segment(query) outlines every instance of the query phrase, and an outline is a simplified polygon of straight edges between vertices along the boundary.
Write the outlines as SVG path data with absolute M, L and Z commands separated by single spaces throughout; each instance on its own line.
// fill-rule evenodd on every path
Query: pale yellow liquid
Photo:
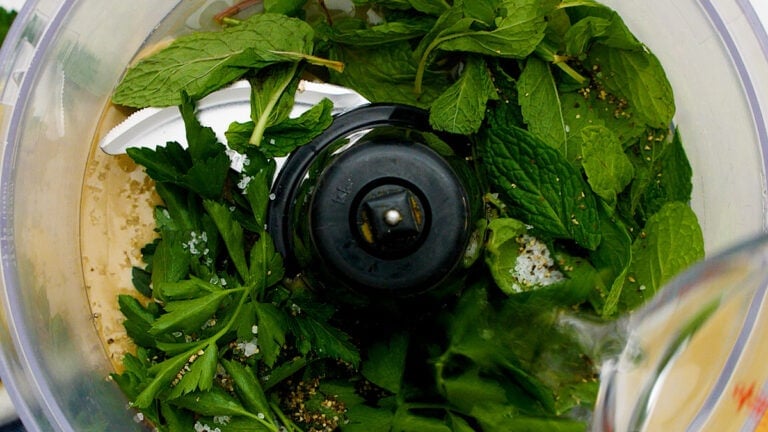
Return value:
M 125 353 L 135 349 L 122 324 L 124 318 L 118 307 L 117 298 L 119 294 L 128 294 L 141 297 L 131 283 L 131 268 L 135 266 L 144 267 L 139 250 L 155 238 L 153 214 L 153 209 L 160 201 L 154 191 L 154 185 L 141 168 L 126 155 L 111 156 L 98 149 L 98 139 L 126 116 L 113 107 L 108 107 L 103 114 L 88 160 L 84 177 L 81 210 L 81 249 L 85 284 L 95 325 L 107 355 L 117 371 L 122 370 L 121 362 Z

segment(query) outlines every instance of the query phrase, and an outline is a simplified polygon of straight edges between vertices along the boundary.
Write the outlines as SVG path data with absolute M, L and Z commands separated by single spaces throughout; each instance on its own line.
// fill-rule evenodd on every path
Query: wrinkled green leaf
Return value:
M 245 255 L 243 232 L 242 227 L 235 221 L 231 211 L 226 205 L 214 201 L 206 200 L 203 203 L 206 210 L 213 220 L 217 227 L 226 247 L 230 257 L 238 272 L 243 279 L 247 280 L 250 274 Z
M 594 196 L 580 174 L 561 154 L 525 130 L 512 127 L 485 130 L 480 139 L 479 150 L 491 181 L 503 191 L 515 216 L 524 222 L 555 237 L 570 238 L 587 249 L 594 249 L 600 242 L 599 220 Z
M 112 96 L 112 101 L 116 104 L 136 107 L 177 105 L 181 102 L 179 96 L 183 90 L 194 98 L 198 99 L 241 77 L 250 70 L 259 69 L 278 63 L 296 61 L 277 52 L 312 53 L 314 32 L 306 22 L 279 14 L 255 14 L 255 15 L 238 25 L 214 32 L 201 32 L 179 37 L 170 46 L 140 61 L 129 69 Z
M 601 44 L 596 44 L 589 52 L 587 65 L 600 71 L 595 76 L 596 81 L 612 94 L 627 100 L 630 106 L 634 109 L 635 115 L 640 116 L 649 126 L 657 128 L 668 128 L 675 112 L 675 103 L 672 88 L 661 65 L 658 60 L 649 50 L 625 50 L 612 48 Z
M 625 154 L 620 142 L 613 132 L 603 126 L 590 126 L 582 129 L 582 166 L 587 176 L 588 182 L 595 193 L 611 205 L 615 204 L 617 195 L 630 183 L 634 176 L 634 169 L 632 163 Z
M 436 130 L 465 135 L 477 132 L 485 118 L 486 102 L 497 95 L 484 61 L 478 57 L 473 56 L 468 58 L 461 75 L 457 81 L 453 84 L 439 97 L 435 100 L 430 109 L 429 121 L 431 126 Z
M 400 391 L 402 381 L 405 371 L 405 363 L 409 340 L 408 335 L 403 333 L 397 333 L 391 338 L 388 343 L 382 343 L 374 344 L 368 351 L 368 358 L 363 362 L 361 371 L 364 377 L 373 383 L 384 389 L 396 394 Z
M 702 233 L 693 210 L 686 203 L 674 202 L 665 205 L 655 214 L 649 218 L 641 236 L 632 244 L 632 259 L 628 274 L 632 279 L 626 284 L 622 294 L 622 303 L 624 307 L 631 309 L 638 306 L 649 299 L 671 278 L 692 264 L 703 258 L 704 254 Z
M 565 155 L 568 155 L 566 130 L 566 126 L 559 94 L 556 83 L 549 66 L 546 62 L 531 56 L 526 62 L 518 82 L 518 102 L 522 110 L 522 114 L 529 131 L 540 138 L 545 142 Z

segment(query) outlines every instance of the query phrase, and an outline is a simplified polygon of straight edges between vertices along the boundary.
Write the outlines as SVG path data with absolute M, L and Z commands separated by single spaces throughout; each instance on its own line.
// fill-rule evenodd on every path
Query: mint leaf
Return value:
M 540 0 L 502 0 L 494 24 L 494 28 L 490 30 L 472 31 L 466 31 L 450 34 L 444 34 L 438 39 L 437 48 L 446 51 L 453 51 L 472 52 L 485 55 L 512 58 L 523 58 L 530 55 L 543 38 L 546 27 L 546 22 L 541 9 Z
M 360 46 L 374 46 L 413 39 L 424 35 L 431 29 L 435 22 L 433 18 L 420 16 L 391 21 L 369 26 L 363 19 L 350 18 L 334 22 L 334 26 L 328 26 L 323 29 L 330 40 L 343 45 Z
M 310 142 L 330 126 L 333 120 L 333 104 L 329 99 L 324 99 L 298 117 L 285 120 L 266 129 L 261 149 L 265 156 L 270 158 L 283 157 L 288 155 L 299 147 Z
M 424 75 L 424 82 L 422 90 L 419 94 L 414 93 L 414 84 L 417 74 L 417 67 L 410 44 L 406 42 L 395 42 L 390 44 L 378 46 L 374 49 L 356 48 L 338 46 L 333 48 L 331 52 L 332 57 L 345 63 L 346 67 L 343 73 L 331 73 L 331 82 L 340 85 L 353 88 L 371 102 L 403 103 L 427 109 L 435 99 L 447 89 L 450 84 L 447 75 L 442 73 L 428 73 Z
M 485 261 L 495 282 L 505 294 L 512 295 L 520 291 L 520 283 L 514 275 L 517 260 L 519 253 L 520 245 L 517 241 L 518 237 L 526 233 L 527 229 L 524 223 L 512 218 L 499 218 L 491 221 L 488 226 L 489 234 L 486 246 Z
M 368 358 L 363 362 L 361 371 L 364 377 L 378 386 L 396 395 L 401 390 L 401 384 L 405 370 L 405 364 L 409 341 L 408 334 L 402 333 L 397 333 L 391 337 L 388 343 L 379 343 L 375 344 L 368 349 Z
M 511 212 L 521 220 L 555 237 L 572 239 L 587 249 L 595 249 L 600 241 L 599 221 L 594 196 L 576 169 L 557 151 L 525 130 L 513 127 L 486 129 L 479 139 L 479 151 L 491 181 L 508 197 Z
M 298 12 L 307 2 L 307 0 L 264 0 L 263 3 L 265 12 L 270 13 L 274 13 L 288 15 L 292 15 Z
M 676 128 L 671 144 L 665 147 L 657 163 L 658 168 L 655 172 L 655 176 L 649 183 L 643 194 L 641 202 L 643 212 L 647 214 L 655 214 L 666 202 L 677 201 L 686 203 L 690 201 L 692 189 L 692 170 L 684 149 L 679 131 Z
M 671 278 L 704 256 L 703 237 L 696 216 L 687 204 L 678 202 L 664 204 L 657 213 L 650 217 L 642 233 L 632 245 L 632 260 L 628 274 L 629 283 L 625 285 L 621 298 L 623 307 L 633 309 L 649 299 Z
M 590 126 L 582 129 L 582 166 L 587 176 L 588 182 L 595 193 L 611 205 L 615 204 L 618 194 L 630 183 L 634 176 L 634 169 L 632 163 L 625 154 L 620 142 L 613 132 L 603 126 Z
M 624 149 L 645 137 L 646 127 L 643 120 L 636 117 L 631 107 L 621 106 L 615 101 L 610 100 L 607 95 L 603 95 L 598 91 L 591 91 L 587 94 L 569 93 L 561 93 L 561 104 L 566 127 L 568 131 L 568 145 L 567 158 L 574 163 L 577 163 L 581 156 L 581 147 L 583 140 L 581 132 L 585 127 L 594 126 L 603 126 L 612 131 L 620 141 Z
M 436 130 L 465 135 L 474 133 L 479 129 L 485 116 L 486 104 L 489 99 L 496 96 L 495 90 L 484 60 L 479 57 L 472 56 L 468 57 L 461 75 L 457 81 L 453 84 L 439 97 L 433 103 L 430 109 L 429 123 Z
M 251 85 L 251 119 L 253 123 L 252 134 L 248 141 L 249 144 L 261 146 L 264 130 L 287 119 L 294 104 L 294 96 L 300 80 L 300 70 L 297 63 L 292 64 L 278 64 L 264 69 L 249 81 Z
M 628 29 L 619 15 L 615 12 L 603 6 L 588 10 L 593 16 L 587 16 L 575 22 L 568 30 L 565 36 L 565 54 L 573 56 L 578 56 L 587 52 L 593 43 L 598 42 L 608 47 L 631 50 L 642 49 L 642 45 Z
M 177 105 L 181 102 L 179 94 L 184 90 L 195 99 L 199 99 L 239 78 L 250 70 L 257 70 L 276 63 L 296 61 L 279 52 L 312 53 L 314 32 L 306 22 L 283 15 L 266 13 L 254 15 L 238 25 L 215 32 L 201 32 L 179 37 L 172 44 L 155 54 L 141 60 L 129 69 L 112 96 L 114 104 L 136 107 Z
M 522 114 L 529 131 L 540 138 L 549 145 L 567 155 L 567 143 L 566 126 L 559 94 L 555 80 L 547 63 L 535 57 L 529 57 L 526 62 L 518 81 L 518 102 L 522 110 Z
M 603 205 L 600 212 L 602 235 L 602 241 L 596 250 L 590 253 L 590 257 L 597 271 L 601 273 L 609 289 L 604 298 L 600 299 L 597 308 L 603 317 L 612 317 L 618 310 L 618 305 L 632 258 L 632 239 L 625 225 Z
M 657 128 L 667 128 L 670 124 L 675 111 L 675 105 L 672 88 L 661 65 L 656 57 L 649 51 L 643 49 L 637 50 L 625 50 L 608 47 L 602 44 L 595 44 L 589 52 L 587 66 L 600 71 L 595 76 L 595 81 L 612 94 L 627 100 L 630 107 L 634 109 L 635 114 L 644 120 L 647 125 Z

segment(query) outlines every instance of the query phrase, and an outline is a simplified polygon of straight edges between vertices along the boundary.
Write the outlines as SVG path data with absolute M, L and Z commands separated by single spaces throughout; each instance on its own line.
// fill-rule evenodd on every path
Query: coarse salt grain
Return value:
M 526 287 L 537 286 L 547 286 L 563 280 L 564 276 L 556 267 L 549 250 L 544 243 L 532 236 L 525 234 L 518 238 L 517 242 L 521 245 L 519 257 L 516 260 L 514 269 L 510 269 L 510 273 L 520 283 L 512 285 L 514 290 L 520 292 Z

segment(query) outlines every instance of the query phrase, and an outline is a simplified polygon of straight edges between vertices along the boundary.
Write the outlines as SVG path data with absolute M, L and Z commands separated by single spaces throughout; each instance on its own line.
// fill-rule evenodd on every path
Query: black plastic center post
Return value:
M 462 178 L 447 159 L 444 150 L 439 152 L 426 142 L 422 133 L 429 130 L 425 111 L 409 107 L 373 105 L 354 110 L 337 118 L 326 132 L 287 161 L 277 180 L 274 190 L 278 200 L 270 210 L 270 228 L 278 248 L 290 260 L 294 256 L 300 272 L 309 271 L 323 284 L 340 284 L 360 292 L 399 296 L 408 295 L 431 289 L 446 279 L 460 263 L 467 245 L 473 221 L 470 196 Z

